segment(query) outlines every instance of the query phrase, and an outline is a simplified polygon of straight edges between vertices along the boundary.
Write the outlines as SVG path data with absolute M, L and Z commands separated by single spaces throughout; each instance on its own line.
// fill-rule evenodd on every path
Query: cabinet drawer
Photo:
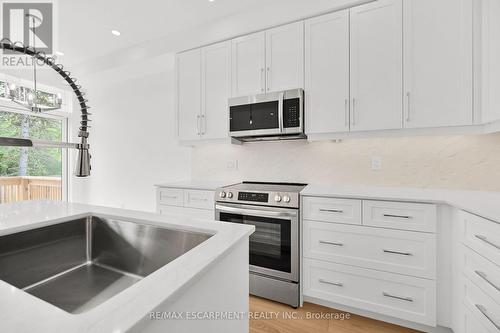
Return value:
M 467 309 L 464 315 L 464 319 L 465 333 L 494 333 L 496 332 L 489 331 L 485 326 L 480 323 L 478 319 L 472 314 L 472 312 Z
M 214 210 L 214 199 L 215 191 L 190 190 L 184 190 L 184 207 L 203 209 Z
M 432 234 L 358 226 L 344 225 L 304 220 L 304 256 L 313 259 L 318 259 L 396 273 L 434 279 L 436 274 L 436 236 Z
M 436 206 L 431 204 L 410 203 L 381 201 L 363 201 L 363 223 L 364 225 L 388 228 L 428 232 L 436 232 Z
M 199 209 L 193 208 L 189 208 L 177 206 L 159 205 L 157 209 L 158 213 L 162 215 L 179 215 L 191 218 L 197 218 L 209 220 L 215 220 L 215 214 L 214 210 Z
M 465 247 L 464 246 L 465 255 L 464 274 L 481 289 L 500 305 L 500 267 L 495 265 L 473 251 Z
M 334 198 L 308 197 L 303 197 L 303 218 L 305 219 L 328 222 L 351 224 L 361 224 L 361 200 L 342 199 Z
M 464 302 L 466 307 L 474 316 L 480 324 L 487 329 L 482 331 L 494 333 L 500 333 L 500 305 L 492 300 L 489 296 L 482 291 L 473 283 L 470 280 L 466 279 L 465 290 L 465 297 Z
M 309 259 L 304 259 L 304 296 L 321 299 L 330 302 L 349 306 L 427 325 L 436 326 L 436 288 L 435 281 L 366 269 Z
M 184 204 L 184 191 L 181 189 L 165 188 L 161 188 L 157 190 L 157 198 L 158 204 L 164 205 L 177 206 L 183 206 Z
M 460 212 L 460 217 L 463 221 L 462 242 L 480 254 L 500 266 L 500 224 L 463 211 Z

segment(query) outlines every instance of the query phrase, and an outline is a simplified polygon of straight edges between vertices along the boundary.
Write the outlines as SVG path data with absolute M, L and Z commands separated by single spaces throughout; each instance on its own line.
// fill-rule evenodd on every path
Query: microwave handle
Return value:
M 278 107 L 278 113 L 279 129 L 280 133 L 283 133 L 283 127 L 284 109 L 284 92 L 280 92 L 279 94 Z

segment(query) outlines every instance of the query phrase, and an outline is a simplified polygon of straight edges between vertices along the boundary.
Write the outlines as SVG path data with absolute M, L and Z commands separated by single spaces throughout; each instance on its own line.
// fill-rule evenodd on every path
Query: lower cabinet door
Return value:
M 434 280 L 411 277 L 345 265 L 326 262 L 318 260 L 304 259 L 304 296 L 353 307 L 401 319 L 432 326 L 436 326 L 436 284 Z

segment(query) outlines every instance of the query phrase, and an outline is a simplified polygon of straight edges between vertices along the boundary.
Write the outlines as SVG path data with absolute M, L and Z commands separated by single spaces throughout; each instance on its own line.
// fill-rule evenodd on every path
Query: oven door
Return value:
M 297 209 L 293 209 L 232 204 L 222 204 L 218 203 L 216 206 L 216 219 L 221 221 L 244 224 L 255 225 L 255 232 L 250 236 L 249 251 L 250 271 L 256 273 L 296 282 L 298 281 L 299 259 L 298 237 L 299 229 L 299 218 Z

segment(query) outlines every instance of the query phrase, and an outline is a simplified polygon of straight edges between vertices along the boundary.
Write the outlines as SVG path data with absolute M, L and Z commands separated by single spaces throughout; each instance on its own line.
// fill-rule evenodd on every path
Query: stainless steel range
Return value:
M 298 307 L 300 288 L 299 271 L 300 259 L 299 250 L 300 192 L 307 184 L 277 183 L 245 182 L 217 189 L 215 201 L 216 219 L 222 221 L 254 225 L 256 230 L 250 237 L 249 251 L 250 271 L 250 294 L 270 299 Z

